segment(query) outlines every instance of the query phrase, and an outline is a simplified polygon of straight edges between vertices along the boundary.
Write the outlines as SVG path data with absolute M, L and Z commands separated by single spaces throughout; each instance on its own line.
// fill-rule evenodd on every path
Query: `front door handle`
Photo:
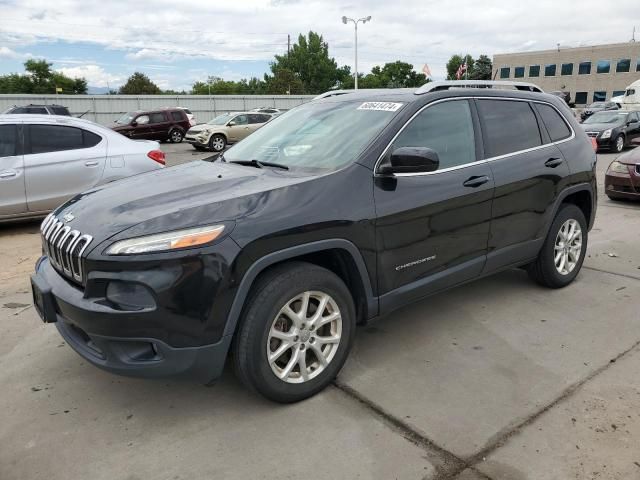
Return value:
M 90 167 L 96 166 L 100 163 L 97 161 L 87 161 L 86 163 L 85 161 L 85 166 Z
M 476 188 L 488 182 L 490 179 L 488 176 L 484 175 L 482 176 L 473 176 L 466 180 L 463 184 L 466 187 Z
M 15 171 L 7 171 L 0 173 L 0 178 L 3 179 L 15 177 L 17 176 L 17 172 Z
M 550 158 L 545 162 L 545 166 L 551 168 L 555 168 L 562 164 L 564 160 L 561 158 Z

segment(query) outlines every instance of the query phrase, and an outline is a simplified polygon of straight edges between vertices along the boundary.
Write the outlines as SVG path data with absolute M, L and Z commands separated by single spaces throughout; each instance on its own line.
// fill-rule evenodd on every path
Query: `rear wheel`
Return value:
M 330 271 L 312 264 L 297 262 L 278 266 L 263 276 L 254 287 L 244 311 L 241 325 L 234 340 L 234 362 L 237 375 L 245 385 L 272 400 L 284 403 L 295 402 L 310 397 L 330 384 L 342 367 L 348 355 L 355 333 L 355 308 L 349 291 L 340 278 Z
M 223 151 L 226 146 L 226 139 L 223 135 L 219 134 L 214 134 L 210 139 L 209 143 L 209 147 L 212 151 L 216 152 L 220 152 Z
M 566 286 L 574 280 L 580 270 L 583 263 L 587 245 L 588 227 L 582 210 L 573 204 L 563 204 L 555 217 L 538 257 L 527 269 L 530 276 L 541 285 L 551 288 L 560 288 Z
M 177 129 L 173 129 L 169 134 L 169 138 L 172 143 L 181 143 L 183 139 L 183 134 L 181 130 Z

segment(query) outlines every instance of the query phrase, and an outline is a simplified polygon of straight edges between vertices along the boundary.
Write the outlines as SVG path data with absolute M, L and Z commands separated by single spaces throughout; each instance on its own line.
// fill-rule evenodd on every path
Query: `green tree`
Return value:
M 476 61 L 475 61 L 473 69 L 469 76 L 469 78 L 476 80 L 492 80 L 492 61 L 488 56 L 484 55 L 480 55 Z
M 270 67 L 272 75 L 265 75 L 265 81 L 269 85 L 270 92 L 274 90 L 273 85 L 279 85 L 282 79 L 288 77 L 290 71 L 302 83 L 303 93 L 314 94 L 326 91 L 338 85 L 341 77 L 336 61 L 328 54 L 328 45 L 324 40 L 322 36 L 310 30 L 307 36 L 299 35 L 297 43 L 292 46 L 290 53 L 276 56 Z M 288 89 L 293 93 L 293 89 L 297 89 L 296 85 Z M 285 93 L 287 89 L 277 92 L 278 93 Z M 280 77 L 277 81 L 273 81 L 276 76 Z
M 56 94 L 56 88 L 62 88 L 62 93 L 69 94 L 85 94 L 87 91 L 87 81 L 83 78 L 71 78 L 59 72 L 52 70 L 52 64 L 44 60 L 39 60 L 29 59 L 24 63 L 25 73 L 21 74 L 14 73 L 6 75 L 0 76 L 0 93 Z
M 310 93 L 305 90 L 305 86 L 300 77 L 291 70 L 286 68 L 278 68 L 271 77 L 265 73 L 265 81 L 267 92 L 270 94 L 297 94 Z
M 130 76 L 124 85 L 120 87 L 119 92 L 121 94 L 160 94 L 162 93 L 161 89 L 144 74 L 140 72 L 136 72 Z

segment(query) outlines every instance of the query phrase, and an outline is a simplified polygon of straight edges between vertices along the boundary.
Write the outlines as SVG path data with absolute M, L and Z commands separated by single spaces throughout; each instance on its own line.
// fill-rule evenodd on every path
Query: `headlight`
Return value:
M 612 172 L 619 173 L 628 173 L 628 170 L 627 166 L 617 161 L 613 161 L 610 165 L 608 170 Z
M 606 139 L 610 138 L 612 133 L 612 129 L 607 129 L 609 130 L 604 131 L 601 136 L 602 139 Z
M 211 242 L 220 236 L 224 229 L 224 225 L 211 226 L 192 228 L 117 241 L 106 250 L 106 254 L 111 255 L 117 255 L 138 254 L 173 250 L 192 247 L 202 245 Z

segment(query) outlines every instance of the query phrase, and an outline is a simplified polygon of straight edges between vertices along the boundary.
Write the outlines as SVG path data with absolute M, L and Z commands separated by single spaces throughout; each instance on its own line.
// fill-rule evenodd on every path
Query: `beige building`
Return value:
M 577 106 L 583 106 L 594 101 L 608 100 L 619 95 L 623 95 L 626 87 L 640 79 L 640 42 L 623 43 L 572 48 L 562 48 L 550 50 L 502 54 L 495 54 L 493 60 L 493 78 L 535 83 L 546 91 L 569 91 Z

